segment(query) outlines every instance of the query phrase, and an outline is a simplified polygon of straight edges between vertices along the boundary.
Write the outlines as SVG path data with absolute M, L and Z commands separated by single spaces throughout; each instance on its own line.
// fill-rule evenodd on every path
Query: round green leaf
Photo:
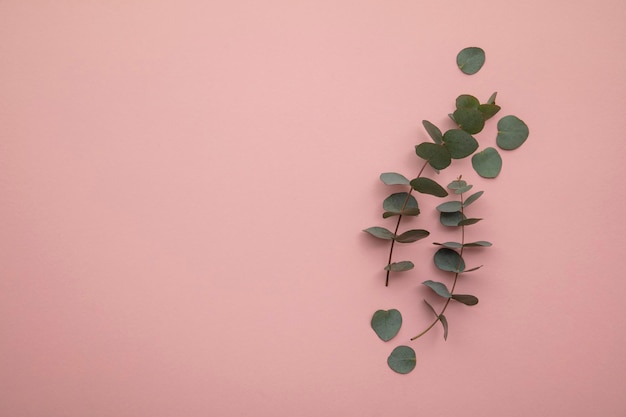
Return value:
M 383 203 L 383 208 L 387 213 L 391 213 L 391 215 L 415 215 L 419 214 L 419 210 L 417 200 L 413 196 L 406 192 L 399 193 L 395 193 L 386 198 Z
M 374 314 L 371 320 L 371 327 L 382 341 L 389 341 L 398 334 L 402 324 L 402 317 L 400 312 L 394 308 L 389 310 L 377 310 Z
M 442 225 L 447 226 L 458 226 L 458 223 L 464 219 L 464 215 L 459 211 L 457 212 L 450 213 L 442 212 L 440 214 L 440 221 Z
M 422 123 L 427 132 L 436 144 L 442 144 L 443 138 L 441 130 L 436 126 L 430 122 L 426 120 L 423 120 Z
M 451 298 L 464 304 L 470 306 L 476 305 L 479 301 L 478 298 L 472 295 L 462 294 L 453 294 Z
M 401 374 L 406 374 L 410 372 L 415 368 L 416 364 L 416 356 L 415 352 L 411 347 L 407 346 L 397 346 L 392 352 L 388 358 L 387 362 L 389 367 L 394 371 Z
M 392 172 L 387 172 L 389 173 L 382 173 L 380 176 L 381 181 L 387 185 L 407 185 L 409 184 L 409 180 L 407 178 L 400 174 Z
M 457 109 L 478 109 L 480 105 L 480 104 L 479 100 L 475 97 L 470 95 L 465 94 L 457 97 L 455 104 Z
M 449 150 L 445 146 L 428 142 L 424 142 L 416 146 L 416 154 L 420 157 L 428 162 L 434 169 L 441 170 L 447 168 L 451 162 L 451 156 Z
M 438 205 L 436 209 L 441 212 L 450 213 L 459 211 L 463 207 L 460 201 L 449 201 Z
M 444 145 L 453 159 L 462 159 L 472 154 L 478 147 L 478 143 L 475 138 L 465 131 L 460 129 L 451 129 L 443 134 Z
M 377 238 L 381 239 L 390 240 L 394 238 L 394 233 L 385 228 L 381 227 L 371 227 L 369 228 L 364 230 L 364 231 Z
M 444 271 L 453 272 L 463 272 L 465 268 L 465 264 L 462 258 L 459 253 L 454 250 L 447 248 L 441 248 L 435 253 L 434 260 L 435 265 L 440 269 Z
M 409 230 L 397 236 L 396 236 L 395 240 L 400 243 L 411 243 L 429 236 L 430 233 L 428 231 L 421 229 L 412 229 L 414 230 Z
M 384 270 L 389 271 L 397 272 L 401 272 L 410 270 L 414 268 L 414 266 L 413 262 L 409 261 L 402 261 L 398 262 L 394 262 L 385 266 Z
M 502 160 L 498 152 L 495 148 L 489 147 L 484 150 L 473 155 L 472 160 L 472 165 L 475 170 L 481 177 L 488 178 L 493 178 L 497 177 L 501 170 L 502 166 Z
M 471 134 L 476 134 L 483 130 L 485 123 L 485 119 L 482 113 L 478 109 L 468 108 L 462 108 L 456 110 L 453 114 L 454 119 L 461 129 Z
M 452 295 L 449 291 L 445 284 L 444 284 L 440 282 L 436 282 L 431 280 L 428 280 L 423 282 L 423 286 L 424 285 L 430 288 L 438 295 L 444 298 L 448 298 L 452 297 Z
M 498 132 L 496 139 L 496 143 L 501 149 L 508 150 L 512 150 L 521 146 L 526 140 L 529 134 L 529 130 L 526 124 L 521 120 L 515 116 L 509 115 L 500 119 L 497 126 Z
M 462 72 L 466 74 L 471 75 L 477 73 L 482 67 L 485 61 L 485 54 L 484 50 L 478 47 L 468 47 L 461 50 L 457 56 L 457 65 Z
M 419 177 L 411 180 L 410 184 L 413 189 L 421 193 L 433 195 L 439 197 L 444 197 L 448 195 L 447 191 L 437 183 L 435 181 L 425 177 Z

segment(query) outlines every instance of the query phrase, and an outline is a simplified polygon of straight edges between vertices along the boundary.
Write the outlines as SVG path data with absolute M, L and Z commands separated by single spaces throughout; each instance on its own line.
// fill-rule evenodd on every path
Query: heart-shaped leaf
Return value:
M 473 155 L 472 160 L 472 165 L 477 173 L 482 177 L 487 178 L 496 178 L 502 169 L 502 160 L 499 154 L 495 148 L 489 147 L 484 150 Z
M 397 346 L 392 352 L 388 358 L 387 362 L 389 367 L 394 371 L 401 374 L 406 374 L 410 372 L 415 368 L 416 364 L 416 356 L 415 352 L 411 347 L 407 346 Z
M 431 179 L 424 177 L 419 177 L 411 180 L 410 184 L 413 189 L 421 193 L 433 195 L 439 197 L 444 197 L 448 195 L 448 192 L 441 186 L 437 183 Z
M 485 54 L 484 50 L 478 47 L 469 47 L 465 48 L 458 53 L 456 61 L 459 68 L 463 73 L 470 75 L 477 73 L 481 69 L 485 62 Z
M 453 272 L 463 272 L 465 268 L 465 263 L 459 253 L 454 250 L 447 248 L 441 248 L 435 253 L 434 258 L 434 262 L 436 266 L 440 269 L 444 271 Z
M 371 227 L 367 229 L 364 229 L 364 231 L 377 238 L 381 239 L 390 240 L 394 238 L 394 233 L 385 228 L 381 227 Z
M 501 149 L 508 150 L 512 150 L 518 148 L 525 142 L 529 135 L 529 130 L 527 125 L 520 119 L 515 116 L 509 115 L 500 119 L 497 126 L 498 132 L 496 139 L 496 143 Z
M 449 291 L 445 284 L 444 284 L 440 282 L 436 282 L 431 280 L 428 280 L 423 282 L 423 286 L 424 285 L 430 288 L 438 295 L 444 298 L 450 298 L 452 295 Z
M 382 173 L 380 176 L 381 181 L 387 185 L 407 185 L 409 184 L 409 180 L 407 178 L 400 174 L 392 172 L 387 172 L 389 173 Z
M 377 310 L 374 314 L 371 321 L 371 327 L 382 341 L 389 341 L 398 334 L 402 324 L 402 317 L 400 312 L 394 308 L 389 310 Z

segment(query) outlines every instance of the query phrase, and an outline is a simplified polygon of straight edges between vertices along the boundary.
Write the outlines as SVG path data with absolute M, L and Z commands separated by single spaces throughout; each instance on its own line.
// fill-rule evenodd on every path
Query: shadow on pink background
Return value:
M 422 1 L 73 1 L 57 2 L 0 0 L 0 294 L 0 417 L 135 416 L 502 416 L 624 417 L 626 320 L 623 296 L 626 286 L 620 266 L 624 248 L 624 141 L 626 5 L 623 1 L 426 2 Z M 496 181 L 481 180 L 464 159 L 439 175 L 444 184 L 461 174 L 486 194 L 471 207 L 473 215 L 486 219 L 471 229 L 469 239 L 494 241 L 494 248 L 467 255 L 467 262 L 485 266 L 459 286 L 481 298 L 478 306 L 449 308 L 450 337 L 444 342 L 439 328 L 414 343 L 407 341 L 431 319 L 421 300 L 430 293 L 419 283 L 439 277 L 432 266 L 433 242 L 454 238 L 436 223 L 435 198 L 420 199 L 423 214 L 412 225 L 431 230 L 432 237 L 397 252 L 416 261 L 416 269 L 383 287 L 387 248 L 360 232 L 371 225 L 390 226 L 380 216 L 382 199 L 391 191 L 378 181 L 379 173 L 394 170 L 415 177 L 420 163 L 412 147 L 428 138 L 420 123 L 424 118 L 449 129 L 447 117 L 458 94 L 468 93 L 485 100 L 496 90 L 503 115 L 514 114 L 527 121 L 532 135 L 519 150 L 503 153 L 504 169 Z M 406 319 L 395 340 L 383 344 L 368 326 L 373 311 L 398 307 Z M 488 53 L 485 67 L 475 76 L 464 76 L 455 66 L 455 54 L 465 46 L 481 46 Z M 417 367 L 410 375 L 396 375 L 385 364 L 390 350 L 405 343 L 417 350 Z M 478 137 L 483 148 L 494 144 L 495 122 Z

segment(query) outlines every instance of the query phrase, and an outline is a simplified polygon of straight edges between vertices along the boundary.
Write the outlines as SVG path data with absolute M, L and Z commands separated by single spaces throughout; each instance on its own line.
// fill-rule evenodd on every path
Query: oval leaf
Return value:
M 454 294 L 451 298 L 466 305 L 471 306 L 475 305 L 479 302 L 478 298 L 472 295 L 462 294 Z
M 469 196 L 465 201 L 463 205 L 465 207 L 469 206 L 471 204 L 483 195 L 484 192 L 483 191 L 479 191 Z
M 381 239 L 390 240 L 394 238 L 394 234 L 392 232 L 385 228 L 381 227 L 371 227 L 367 229 L 364 229 L 364 231 L 377 238 Z
M 430 122 L 426 120 L 423 120 L 422 123 L 426 131 L 436 144 L 442 144 L 443 140 L 443 136 L 441 130 L 436 126 Z
M 440 269 L 444 271 L 451 272 L 455 272 L 459 273 L 464 271 L 465 267 L 465 263 L 462 257 L 454 250 L 447 248 L 441 248 L 435 253 L 434 258 L 434 262 L 436 266 Z
M 446 242 L 442 243 L 434 242 L 433 244 L 435 245 L 442 246 L 453 249 L 459 249 L 465 245 L 460 244 L 462 243 L 456 242 Z
M 400 174 L 392 172 L 388 172 L 390 173 L 382 173 L 380 176 L 381 181 L 387 185 L 407 185 L 409 184 L 409 180 L 407 178 Z
M 440 221 L 442 225 L 451 227 L 458 226 L 458 223 L 464 219 L 464 215 L 460 212 L 449 213 L 441 212 L 440 215 Z
M 481 69 L 484 64 L 485 60 L 485 54 L 484 50 L 478 47 L 468 47 L 460 51 L 457 56 L 457 65 L 462 72 L 468 75 L 471 75 L 476 73 Z
M 480 105 L 479 101 L 476 97 L 466 94 L 464 94 L 457 97 L 455 104 L 457 109 L 478 109 Z
M 421 229 L 414 229 L 405 232 L 397 236 L 396 236 L 395 240 L 400 243 L 411 243 L 429 236 L 430 233 L 428 231 Z
M 428 178 L 424 177 L 419 177 L 411 180 L 410 185 L 414 190 L 424 194 L 428 194 L 433 195 L 439 197 L 444 197 L 448 195 L 448 192 L 444 188 L 434 181 Z
M 398 334 L 402 324 L 402 317 L 400 312 L 394 308 L 389 310 L 377 310 L 374 314 L 371 320 L 371 327 L 382 341 L 389 341 Z
M 468 186 L 467 182 L 463 180 L 458 179 L 451 182 L 447 185 L 447 188 L 451 190 L 457 190 Z
M 383 270 L 397 272 L 401 272 L 410 270 L 414 268 L 414 266 L 413 262 L 409 261 L 402 261 L 398 262 L 395 262 L 388 265 Z
M 472 154 L 478 147 L 478 143 L 475 138 L 465 131 L 458 129 L 453 129 L 445 132 L 443 136 L 444 144 L 453 159 L 462 159 Z
M 458 224 L 458 226 L 466 226 L 474 224 L 482 220 L 483 219 L 477 218 L 469 218 L 461 220 Z
M 496 139 L 496 143 L 501 149 L 508 150 L 512 150 L 521 146 L 526 140 L 529 134 L 529 130 L 526 124 L 521 120 L 515 116 L 509 115 L 500 119 L 497 126 L 498 132 Z
M 487 241 L 479 241 L 475 242 L 472 242 L 464 244 L 465 247 L 491 247 L 492 245 L 492 243 Z
M 452 295 L 444 284 L 440 282 L 436 282 L 431 280 L 428 280 L 423 282 L 423 286 L 424 285 L 430 288 L 438 295 L 444 298 L 450 298 Z
M 387 362 L 389 367 L 394 371 L 401 374 L 406 374 L 410 372 L 415 368 L 416 364 L 416 358 L 415 351 L 411 347 L 407 346 L 397 346 L 392 352 L 388 358 Z
M 472 165 L 475 170 L 481 177 L 488 178 L 496 178 L 502 169 L 502 160 L 499 154 L 495 148 L 489 147 L 484 150 L 475 154 L 472 158 Z
M 415 215 L 419 214 L 419 210 L 417 200 L 413 196 L 406 192 L 399 193 L 395 193 L 386 198 L 383 203 L 383 208 L 386 212 L 391 213 L 397 215 L 401 214 L 405 215 Z
M 451 158 L 450 153 L 444 146 L 440 144 L 436 144 L 428 142 L 424 142 L 416 146 L 416 154 L 423 159 L 427 161 L 434 168 L 438 170 L 442 170 L 449 166 L 451 162 Z
M 460 201 L 451 201 L 440 204 L 436 208 L 437 210 L 441 212 L 450 213 L 460 211 L 463 206 Z

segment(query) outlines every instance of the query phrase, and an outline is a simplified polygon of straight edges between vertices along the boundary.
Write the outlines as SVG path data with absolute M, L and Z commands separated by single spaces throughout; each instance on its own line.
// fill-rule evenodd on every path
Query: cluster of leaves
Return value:
M 456 126 L 444 132 L 426 119 L 422 123 L 431 141 L 420 143 L 415 148 L 416 153 L 424 162 L 417 176 L 410 180 L 402 174 L 391 172 L 381 174 L 380 179 L 385 185 L 405 187 L 403 191 L 392 193 L 383 202 L 383 219 L 395 217 L 395 227 L 393 231 L 384 227 L 376 226 L 364 229 L 370 236 L 390 242 L 388 261 L 384 268 L 386 272 L 385 286 L 389 285 L 390 272 L 408 272 L 416 266 L 409 260 L 393 261 L 394 243 L 412 243 L 427 237 L 431 234 L 425 229 L 409 229 L 399 233 L 401 222 L 404 217 L 417 217 L 420 213 L 418 202 L 412 191 L 441 198 L 449 195 L 449 191 L 460 196 L 460 200 L 448 201 L 437 206 L 440 216 L 440 223 L 445 226 L 461 228 L 462 242 L 433 243 L 441 247 L 434 254 L 434 263 L 438 269 L 455 274 L 452 285 L 449 289 L 444 283 L 430 280 L 422 282 L 438 296 L 444 298 L 445 302 L 439 313 L 425 300 L 426 304 L 435 316 L 434 321 L 423 331 L 410 340 L 415 340 L 430 331 L 438 322 L 442 324 L 445 340 L 448 334 L 448 323 L 444 313 L 451 300 L 470 306 L 479 303 L 474 295 L 454 293 L 459 275 L 477 270 L 481 267 L 466 269 L 463 254 L 464 248 L 489 247 L 492 243 L 485 241 L 465 242 L 465 227 L 480 222 L 480 218 L 467 218 L 463 210 L 483 195 L 483 191 L 479 191 L 464 198 L 464 194 L 473 187 L 460 178 L 447 185 L 448 191 L 434 180 L 422 175 L 428 165 L 438 174 L 451 165 L 453 160 L 472 156 L 471 162 L 475 171 L 483 178 L 495 178 L 502 170 L 502 159 L 496 148 L 488 147 L 478 152 L 479 144 L 474 136 L 483 130 L 487 121 L 495 116 L 502 109 L 496 103 L 496 92 L 483 104 L 474 96 L 464 94 L 457 97 L 454 111 L 448 115 Z M 496 143 L 501 150 L 514 150 L 525 142 L 529 134 L 528 126 L 516 116 L 508 115 L 498 121 Z M 372 318 L 371 327 L 383 341 L 391 340 L 399 331 L 402 324 L 402 316 L 398 310 L 377 310 Z M 481 69 L 485 61 L 485 54 L 481 48 L 472 47 L 463 49 L 457 56 L 457 65 L 464 74 L 474 74 Z M 407 373 L 414 369 L 416 363 L 414 350 L 408 346 L 398 346 L 388 358 L 388 365 L 397 373 Z

